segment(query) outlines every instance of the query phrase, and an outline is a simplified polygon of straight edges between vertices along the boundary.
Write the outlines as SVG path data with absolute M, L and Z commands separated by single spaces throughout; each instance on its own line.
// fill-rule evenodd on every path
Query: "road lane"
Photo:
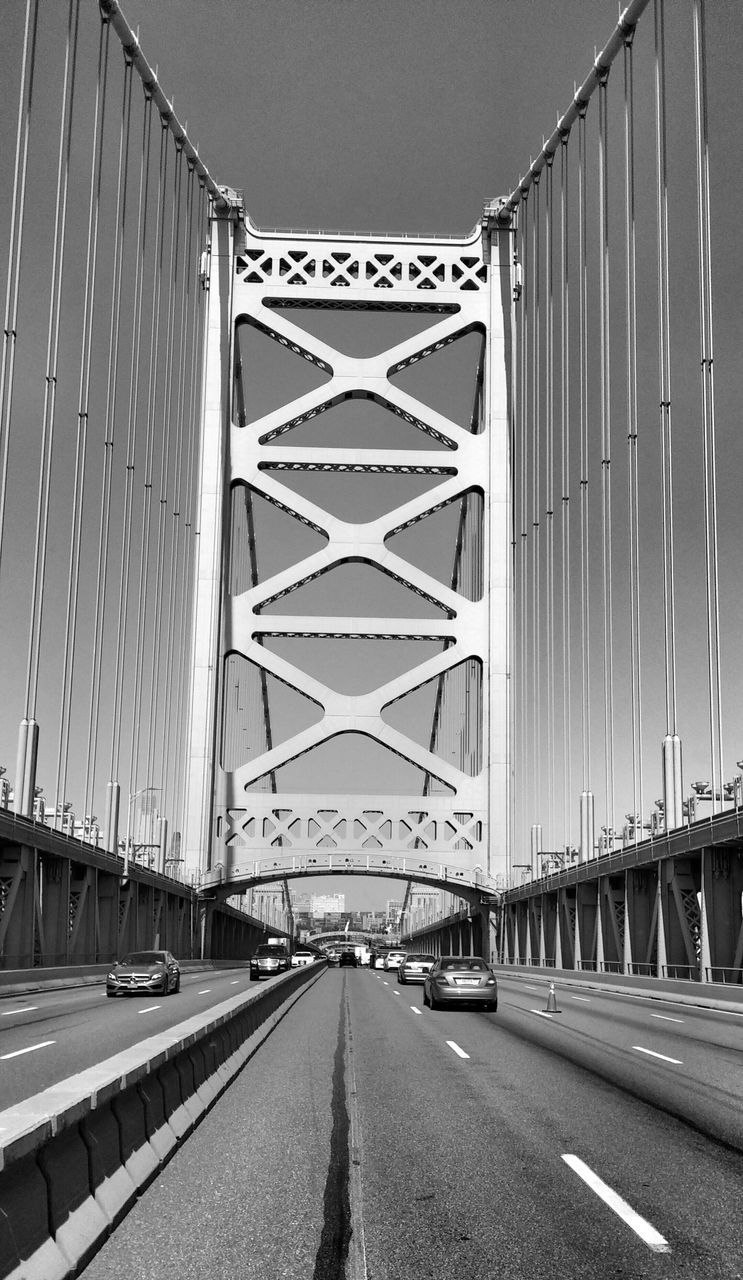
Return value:
M 13 1000 L 0 1025 L 0 1108 L 4 1109 L 125 1049 L 145 1038 L 167 1029 L 235 995 L 240 989 L 249 990 L 258 984 L 250 981 L 248 969 L 209 972 L 209 990 L 204 991 L 204 973 L 182 972 L 181 991 L 166 998 L 145 994 L 107 999 L 104 987 L 92 986 L 34 994 L 34 1004 L 31 1009 Z M 46 1041 L 43 1051 L 30 1053 L 32 1047 Z
M 507 1027 L 598 1073 L 614 1083 L 739 1150 L 743 1150 L 743 1014 L 689 1006 L 663 1005 L 663 1018 L 658 1018 L 657 1000 L 591 991 L 590 1003 L 571 1001 L 568 989 L 556 991 L 561 1012 L 550 1017 L 533 999 L 535 988 L 509 976 L 499 978 L 499 1020 Z M 546 1006 L 547 986 L 535 989 L 542 993 Z M 679 1021 L 665 1021 L 670 1016 Z
M 162 1279 L 240 1280 L 450 1280 L 450 1276 L 476 1280 L 605 1280 L 610 1276 L 739 1280 L 743 1243 L 739 1210 L 743 1189 L 741 1158 L 524 1033 L 521 1011 L 503 1021 L 500 1014 L 422 1009 L 420 988 L 395 1001 L 391 987 L 364 970 L 330 970 L 295 1005 L 84 1272 L 85 1280 Z M 351 1236 L 348 1268 L 332 1269 L 334 1240 L 347 1240 L 349 1221 L 364 1246 L 354 1254 Z M 529 1025 L 546 1037 L 554 1028 L 532 1016 Z

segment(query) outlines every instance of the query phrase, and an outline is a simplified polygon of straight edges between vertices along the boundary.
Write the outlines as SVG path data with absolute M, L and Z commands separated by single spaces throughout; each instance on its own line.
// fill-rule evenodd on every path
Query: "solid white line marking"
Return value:
M 539 1016 L 545 1017 L 552 1020 L 552 1015 L 543 1010 L 531 1009 L 530 1011 Z
M 414 1006 L 410 1006 L 413 1012 L 419 1015 L 423 1014 L 422 1013 L 422 1012 L 418 1007 Z
M 590 1002 L 590 999 L 586 997 L 575 996 L 571 996 L 570 998 L 577 1001 L 586 1002 Z
M 1 1016 L 8 1016 L 25 1013 L 37 1010 L 39 1006 L 30 1006 L 21 1008 L 2 1011 Z
M 676 1059 L 639 1046 L 633 1046 L 631 1047 L 637 1051 L 667 1062 L 678 1065 L 683 1065 L 681 1061 Z
M 605 1183 L 582 1161 L 574 1155 L 563 1154 L 562 1158 L 573 1170 L 613 1211 L 618 1214 L 637 1235 L 655 1252 L 670 1252 L 670 1246 L 663 1236 L 612 1189 Z
M 650 1016 L 657 1019 L 664 1020 L 681 1024 L 685 1021 L 683 1019 L 671 1017 L 667 1015 L 662 1015 L 655 1013 L 651 1013 Z
M 34 1051 L 53 1044 L 57 1042 L 53 1040 L 48 1040 L 50 1041 L 43 1042 L 12 1052 L 6 1054 L 0 1055 L 0 1060 L 8 1060 Z
M 446 1041 L 447 1045 L 459 1056 L 464 1059 L 469 1059 L 470 1055 L 468 1054 L 462 1049 L 453 1041 Z
M 139 1014 L 145 1014 L 155 1010 L 161 1007 L 159 1004 L 153 1006 L 149 1006 L 139 1010 L 138 1011 Z

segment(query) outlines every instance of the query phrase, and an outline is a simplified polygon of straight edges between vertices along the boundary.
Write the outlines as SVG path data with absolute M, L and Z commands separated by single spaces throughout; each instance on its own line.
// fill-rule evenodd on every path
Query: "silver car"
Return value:
M 432 968 L 436 959 L 435 955 L 427 953 L 407 953 L 403 961 L 398 968 L 398 984 L 424 982 L 425 976 Z
M 138 992 L 157 993 L 165 996 L 179 991 L 181 978 L 179 964 L 168 950 L 148 950 L 128 953 L 122 960 L 115 963 L 107 975 L 106 984 L 106 993 L 108 997 Z
M 443 956 L 438 959 L 424 979 L 423 1003 L 435 1009 L 450 1005 L 475 1004 L 486 1010 L 496 1011 L 498 1002 L 497 981 L 492 969 L 480 956 Z

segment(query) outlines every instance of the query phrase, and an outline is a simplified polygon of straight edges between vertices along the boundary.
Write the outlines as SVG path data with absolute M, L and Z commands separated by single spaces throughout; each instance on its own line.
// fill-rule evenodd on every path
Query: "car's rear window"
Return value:
M 406 962 L 434 962 L 434 956 L 430 954 L 423 954 L 411 953 L 406 956 Z
M 448 970 L 471 971 L 486 971 L 488 967 L 482 959 L 465 959 L 456 958 L 443 961 L 442 968 Z

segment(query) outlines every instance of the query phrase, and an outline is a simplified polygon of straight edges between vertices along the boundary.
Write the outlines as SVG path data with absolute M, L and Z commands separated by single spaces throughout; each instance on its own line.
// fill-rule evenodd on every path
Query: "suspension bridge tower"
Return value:
M 238 887 L 258 862 L 279 854 L 319 866 L 324 859 L 422 859 L 491 886 L 506 888 L 509 866 L 509 654 L 512 530 L 509 391 L 513 270 L 511 231 L 498 225 L 498 204 L 486 205 L 480 224 L 465 238 L 262 232 L 251 224 L 238 193 L 228 192 L 228 210 L 215 213 L 201 277 L 208 294 L 201 463 L 200 551 L 196 582 L 187 820 L 184 847 L 187 873 L 218 872 L 224 884 Z M 331 769 L 320 792 L 281 789 L 282 769 L 323 745 L 344 751 L 344 735 L 360 735 L 418 770 L 422 785 L 409 794 L 378 794 L 361 773 L 354 794 L 335 794 Z M 362 693 L 342 693 L 286 656 L 285 640 L 404 642 L 410 655 L 405 671 Z M 241 334 L 256 333 L 313 367 L 321 384 L 257 415 L 250 401 L 255 374 L 242 357 Z M 371 520 L 353 522 L 296 489 L 291 481 L 308 472 L 398 478 L 396 506 Z M 466 338 L 472 351 L 468 417 L 462 422 L 404 389 L 405 374 Z M 307 533 L 304 548 L 294 562 L 262 576 L 255 549 L 254 520 L 257 503 L 268 504 Z M 375 313 L 378 330 L 390 321 L 390 336 L 373 354 L 353 355 L 310 330 L 309 317 L 321 313 Z M 450 546 L 436 545 L 436 571 L 418 566 L 404 555 L 404 535 L 443 511 L 449 514 Z M 313 722 L 276 741 L 266 695 L 277 682 L 316 709 Z M 391 602 L 405 592 L 425 616 L 402 616 L 395 602 L 384 617 L 365 609 L 362 571 L 389 585 Z M 387 415 L 392 435 L 381 448 L 344 428 L 363 401 Z M 359 591 L 345 616 L 324 610 L 323 590 L 338 569 L 359 573 Z M 433 711 L 423 738 L 391 714 L 410 694 L 429 689 Z M 307 442 L 309 426 L 331 411 L 339 424 L 331 445 Z M 304 601 L 314 591 L 318 606 L 291 608 L 293 592 Z M 400 340 L 400 318 L 407 317 L 414 331 Z M 405 480 L 415 476 L 420 486 L 405 496 Z

